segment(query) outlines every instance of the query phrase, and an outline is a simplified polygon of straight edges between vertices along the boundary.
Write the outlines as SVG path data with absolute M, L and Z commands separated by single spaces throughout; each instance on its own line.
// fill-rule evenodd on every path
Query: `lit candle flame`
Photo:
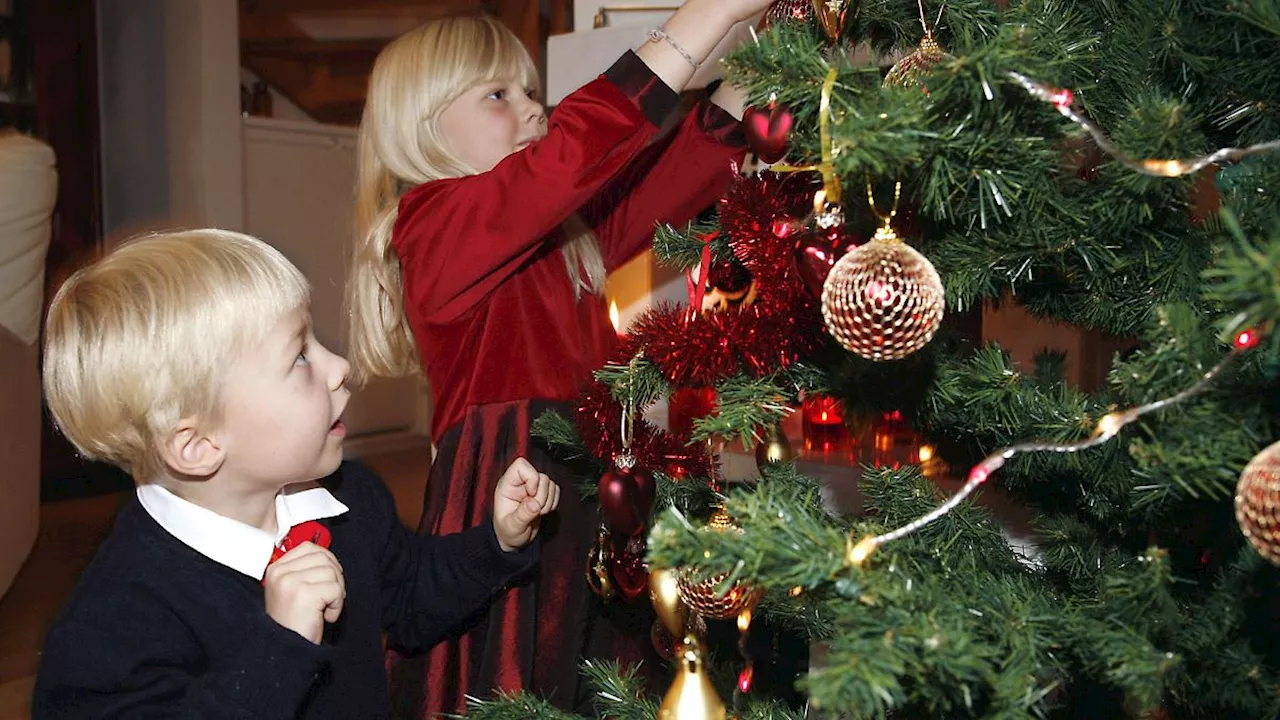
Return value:
M 620 326 L 619 311 L 616 301 L 611 301 L 609 309 L 609 319 L 616 333 L 619 333 L 620 329 L 619 324 Z

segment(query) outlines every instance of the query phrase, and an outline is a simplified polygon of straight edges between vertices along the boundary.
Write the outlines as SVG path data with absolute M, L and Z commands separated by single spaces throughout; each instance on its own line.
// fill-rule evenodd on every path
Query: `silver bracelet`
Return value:
M 701 63 L 697 61 L 682 47 L 671 38 L 665 31 L 660 28 L 654 28 L 649 33 L 650 40 L 654 42 L 660 42 L 664 41 L 677 51 L 692 67 L 696 72 L 700 67 Z

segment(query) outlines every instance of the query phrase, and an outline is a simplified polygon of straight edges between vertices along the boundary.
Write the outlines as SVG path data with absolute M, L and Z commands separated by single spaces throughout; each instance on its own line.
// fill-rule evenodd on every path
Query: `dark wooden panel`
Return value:
M 59 179 L 58 203 L 54 221 L 53 243 L 50 249 L 48 268 L 51 276 L 65 270 L 63 264 L 92 253 L 99 247 L 101 240 L 99 125 L 95 3 L 91 0 L 39 0 L 31 5 L 31 36 L 33 40 L 33 75 L 36 134 L 52 146 L 57 156 Z
M 31 40 L 31 66 L 34 133 L 51 145 L 56 153 L 59 184 L 51 244 L 46 265 L 46 298 L 68 274 L 99 251 L 102 242 L 100 152 L 95 1 L 89 0 L 15 0 L 29 9 L 28 28 Z M 46 417 L 42 435 L 42 495 L 47 498 L 119 490 L 124 475 L 110 466 L 82 460 Z

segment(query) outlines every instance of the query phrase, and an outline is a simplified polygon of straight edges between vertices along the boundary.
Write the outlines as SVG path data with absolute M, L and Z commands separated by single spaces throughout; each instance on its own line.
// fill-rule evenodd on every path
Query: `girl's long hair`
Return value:
M 400 198 L 408 189 L 426 182 L 475 174 L 474 170 L 450 152 L 439 131 L 438 117 L 461 93 L 484 82 L 503 77 L 515 69 L 529 88 L 539 85 L 535 65 L 520 40 L 497 20 L 484 16 L 460 16 L 437 20 L 407 33 L 386 46 L 375 61 L 358 135 L 355 238 L 346 292 L 348 316 L 348 352 L 355 383 L 377 376 L 400 377 L 422 372 L 417 347 L 405 314 L 403 276 L 391 239 Z M 606 275 L 600 250 L 587 224 L 574 214 L 560 227 L 565 240 L 561 249 L 575 295 L 601 293 Z

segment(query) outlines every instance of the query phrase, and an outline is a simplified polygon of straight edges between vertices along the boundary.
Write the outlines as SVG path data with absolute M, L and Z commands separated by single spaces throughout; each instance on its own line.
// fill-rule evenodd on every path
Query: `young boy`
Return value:
M 139 486 L 46 638 L 33 700 L 33 718 L 384 718 L 390 714 L 383 663 L 382 632 L 393 645 L 411 650 L 429 647 L 483 607 L 510 578 L 532 566 L 539 519 L 557 507 L 560 488 L 520 458 L 497 483 L 492 522 L 453 536 L 417 536 L 400 524 L 389 492 L 367 468 L 341 461 L 348 363 L 315 341 L 309 322 L 309 288 L 304 278 L 280 253 L 252 237 L 212 229 L 147 236 L 127 244 L 67 280 L 51 304 L 46 332 L 44 383 L 49 406 L 60 428 L 85 456 L 114 462 L 132 473 Z

